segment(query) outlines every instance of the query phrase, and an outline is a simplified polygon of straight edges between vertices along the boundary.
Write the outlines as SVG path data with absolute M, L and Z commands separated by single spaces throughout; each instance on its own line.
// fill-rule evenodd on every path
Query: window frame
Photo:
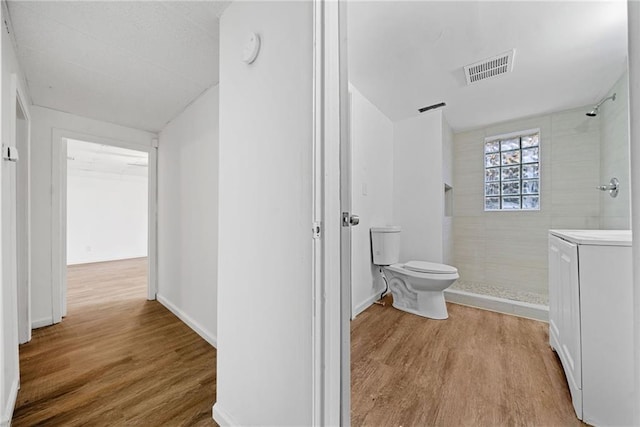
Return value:
M 542 136 L 539 128 L 534 128 L 525 130 L 485 137 L 482 145 L 483 183 L 483 204 L 484 212 L 535 212 L 541 210 L 542 200 L 542 158 L 541 154 Z M 518 150 L 520 153 L 520 162 L 516 165 L 520 167 L 520 175 L 519 179 L 512 182 L 519 182 L 520 188 L 520 193 L 516 196 L 520 197 L 520 208 L 514 209 L 504 209 L 502 205 L 502 199 L 505 195 L 502 195 L 502 169 L 509 165 L 502 165 L 502 147 L 497 152 L 500 157 L 500 166 L 487 167 L 486 162 L 486 155 L 491 153 L 486 153 L 486 146 L 487 142 L 500 141 L 534 135 L 538 134 L 538 161 L 526 164 L 538 164 L 538 194 L 530 194 L 533 196 L 538 195 L 538 208 L 523 208 L 522 201 L 522 197 L 527 195 L 522 193 L 522 185 L 523 181 L 522 168 L 522 142 L 520 139 L 520 146 Z M 495 182 L 499 183 L 500 189 L 500 194 L 496 196 L 487 195 L 487 184 L 491 182 Z M 487 170 L 496 167 L 499 169 L 499 181 L 487 181 Z M 491 209 L 487 208 L 487 197 L 498 197 L 500 201 L 500 207 L 496 209 Z M 504 150 L 507 151 L 517 151 L 515 150 Z

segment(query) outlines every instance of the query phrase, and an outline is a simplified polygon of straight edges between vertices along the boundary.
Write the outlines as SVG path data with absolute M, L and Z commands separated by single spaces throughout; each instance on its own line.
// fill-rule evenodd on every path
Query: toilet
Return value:
M 393 307 L 406 312 L 433 319 L 448 319 L 448 314 L 443 291 L 453 284 L 459 277 L 457 268 L 447 265 L 424 261 L 411 261 L 399 264 L 400 240 L 401 228 L 397 226 L 371 227 L 373 263 L 378 266 L 383 268 L 384 274 L 388 282 L 389 289 L 393 297 Z

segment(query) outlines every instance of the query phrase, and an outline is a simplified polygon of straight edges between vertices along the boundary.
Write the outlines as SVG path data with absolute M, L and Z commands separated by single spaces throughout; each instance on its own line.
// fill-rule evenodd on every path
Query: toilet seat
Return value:
M 423 261 L 409 261 L 403 265 L 403 268 L 407 270 L 420 273 L 443 274 L 454 274 L 458 272 L 456 268 L 448 265 L 442 264 Z

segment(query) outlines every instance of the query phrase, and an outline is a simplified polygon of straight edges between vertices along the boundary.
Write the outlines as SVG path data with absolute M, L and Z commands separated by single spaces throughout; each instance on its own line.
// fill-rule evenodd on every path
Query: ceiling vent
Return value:
M 495 77 L 508 72 L 511 72 L 513 68 L 513 60 L 515 52 L 515 48 L 499 55 L 471 64 L 464 67 L 466 80 L 468 85 L 484 80 Z

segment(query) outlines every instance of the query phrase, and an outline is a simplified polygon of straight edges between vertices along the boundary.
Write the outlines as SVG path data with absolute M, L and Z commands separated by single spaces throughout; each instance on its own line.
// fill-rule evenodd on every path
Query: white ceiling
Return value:
M 229 1 L 190 2 L 138 1 L 133 2 L 113 1 L 9 1 L 8 6 L 20 63 L 26 75 L 28 87 L 33 104 L 144 130 L 159 131 L 205 90 L 218 82 L 219 17 Z
M 67 165 L 69 173 L 94 174 L 109 174 L 123 176 L 133 176 L 148 177 L 148 154 L 144 152 L 82 141 L 67 139 Z
M 626 0 L 605 2 L 590 1 L 506 2 L 476 1 L 472 2 L 392 1 L 350 2 L 348 12 L 348 45 L 350 81 L 391 119 L 396 120 L 417 115 L 417 108 L 445 101 L 447 105 L 444 110 L 445 117 L 455 130 L 467 129 L 507 120 L 592 104 L 599 100 L 614 84 L 626 67 L 627 43 Z M 463 66 L 504 52 L 516 48 L 513 72 L 468 86 L 465 81 Z

